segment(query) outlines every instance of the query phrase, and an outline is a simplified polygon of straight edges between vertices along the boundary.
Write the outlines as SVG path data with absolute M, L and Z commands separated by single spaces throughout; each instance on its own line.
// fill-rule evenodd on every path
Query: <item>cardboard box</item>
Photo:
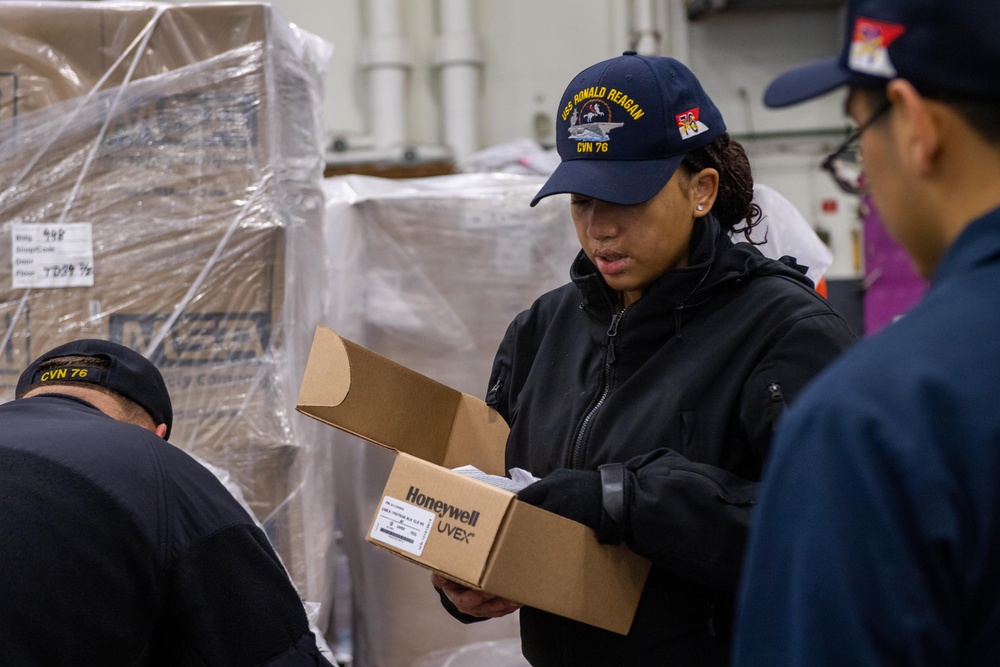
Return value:
M 297 411 L 398 453 L 367 539 L 375 545 L 467 585 L 531 606 L 622 634 L 628 633 L 651 564 L 625 547 L 599 545 L 591 528 L 518 501 L 514 494 L 456 473 L 451 468 L 470 464 L 489 474 L 503 475 L 507 425 L 499 415 L 479 399 L 436 382 L 344 338 L 325 327 L 317 327 L 296 407 Z

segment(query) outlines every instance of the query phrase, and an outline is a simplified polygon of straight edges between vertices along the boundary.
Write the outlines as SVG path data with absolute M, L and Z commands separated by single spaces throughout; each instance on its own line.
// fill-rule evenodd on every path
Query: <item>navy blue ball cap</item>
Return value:
M 628 50 L 621 56 L 597 63 L 578 74 L 565 90 L 556 118 L 556 140 L 561 162 L 532 201 L 531 205 L 552 194 L 573 193 L 616 204 L 631 205 L 645 202 L 657 194 L 669 180 L 686 154 L 705 147 L 727 130 L 722 116 L 693 73 L 683 64 L 673 58 L 640 56 Z
M 54 348 L 38 357 L 24 370 L 17 383 L 15 396 L 19 397 L 31 387 L 82 383 L 98 385 L 115 392 L 134 402 L 146 410 L 157 425 L 166 423 L 169 438 L 172 421 L 172 406 L 168 391 L 161 374 L 154 364 L 137 352 L 123 345 L 99 339 L 81 339 Z M 44 370 L 39 369 L 43 362 L 73 356 L 92 356 L 107 359 L 110 364 L 109 368 L 97 368 L 68 363 L 64 365 L 56 364 Z
M 811 63 L 781 75 L 772 82 L 765 92 L 764 101 L 767 106 L 775 108 L 788 106 L 832 91 L 851 82 L 851 72 L 840 66 L 837 58 L 830 58 Z
M 1000 100 L 1000 78 L 994 74 L 1000 65 L 1000 41 L 995 34 L 1000 22 L 1000 3 L 996 0 L 849 0 L 844 41 L 839 57 L 808 64 L 777 77 L 765 91 L 764 102 L 768 107 L 784 107 L 814 98 L 845 85 L 864 87 L 879 86 L 897 78 L 908 79 L 920 92 L 936 94 L 948 93 L 988 100 Z

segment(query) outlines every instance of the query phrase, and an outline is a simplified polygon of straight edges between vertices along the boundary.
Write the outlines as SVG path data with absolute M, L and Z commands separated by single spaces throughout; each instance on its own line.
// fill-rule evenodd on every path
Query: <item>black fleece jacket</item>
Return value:
M 696 228 L 688 267 L 669 271 L 644 290 L 642 298 L 621 312 L 614 294 L 583 252 L 572 265 L 571 283 L 544 295 L 511 323 L 496 356 L 487 400 L 511 425 L 506 454 L 507 468 L 520 467 L 542 477 L 559 468 L 591 470 L 608 463 L 624 463 L 627 490 L 623 535 L 628 546 L 654 563 L 629 636 L 621 636 L 530 608 L 521 609 L 522 651 L 534 665 L 722 665 L 728 660 L 734 592 L 759 477 L 777 418 L 805 384 L 856 339 L 845 321 L 820 297 L 792 259 L 769 260 L 747 243 L 733 243 L 711 216 Z

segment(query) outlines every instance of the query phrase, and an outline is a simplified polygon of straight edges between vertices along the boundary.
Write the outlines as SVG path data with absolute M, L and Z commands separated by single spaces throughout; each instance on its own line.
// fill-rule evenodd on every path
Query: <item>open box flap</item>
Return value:
M 490 474 L 504 475 L 504 450 L 509 429 L 501 416 L 479 399 L 446 386 L 342 337 L 329 328 L 320 326 L 316 329 L 296 408 L 302 413 L 379 445 L 449 468 L 472 465 Z
M 505 476 L 505 451 L 509 428 L 499 413 L 488 406 L 481 400 L 463 392 L 456 407 L 445 459 L 442 465 L 449 468 L 471 465 L 488 474 Z
M 295 409 L 302 413 L 387 448 L 404 452 L 439 465 L 444 461 L 457 404 L 461 399 L 461 393 L 434 381 L 365 348 L 341 337 L 329 328 L 319 326 L 316 331 Z

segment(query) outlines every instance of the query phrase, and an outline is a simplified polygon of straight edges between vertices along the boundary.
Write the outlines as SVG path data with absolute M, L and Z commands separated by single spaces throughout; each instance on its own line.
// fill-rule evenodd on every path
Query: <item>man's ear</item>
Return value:
M 940 153 L 944 119 L 930 103 L 906 80 L 897 79 L 889 83 L 887 89 L 887 97 L 893 104 L 893 111 L 898 119 L 896 137 L 902 152 L 901 157 L 909 162 L 915 173 L 921 176 L 928 176 L 933 169 Z
M 693 215 L 697 218 L 707 215 L 711 210 L 718 195 L 719 181 L 719 172 L 713 168 L 706 168 L 691 176 L 689 183 L 689 191 L 692 195 L 692 203 L 694 207 Z
M 166 439 L 165 438 L 167 431 L 167 426 L 164 422 L 164 424 L 160 424 L 156 426 L 155 431 L 156 435 L 162 439 Z

